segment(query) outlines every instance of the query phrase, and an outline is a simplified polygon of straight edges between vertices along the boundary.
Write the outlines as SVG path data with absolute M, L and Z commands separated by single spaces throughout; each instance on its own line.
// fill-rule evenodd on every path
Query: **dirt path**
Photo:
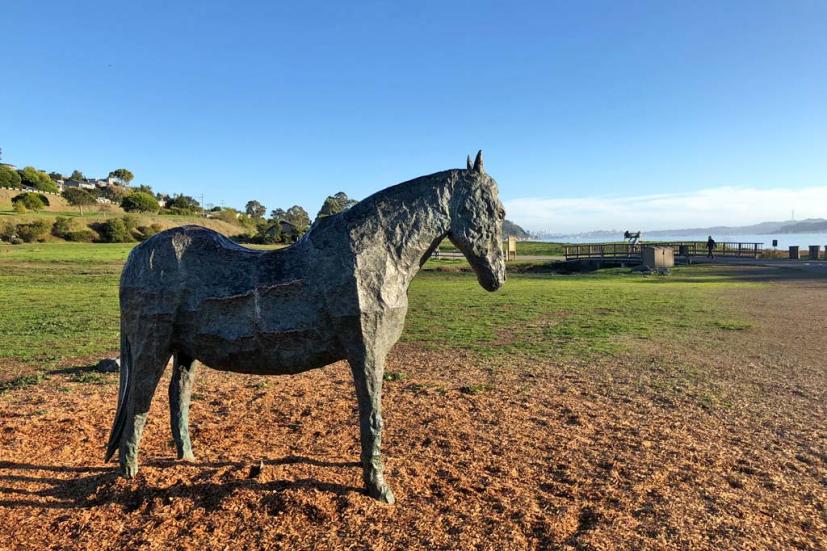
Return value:
M 583 548 L 824 549 L 827 530 L 827 436 L 825 311 L 827 284 L 803 278 L 721 296 L 746 311 L 752 327 L 715 334 L 710 342 L 639 347 L 634 353 L 598 361 L 533 363 L 516 360 L 496 367 L 455 352 L 427 352 L 410 346 L 396 348 L 387 369 L 404 377 L 385 383 L 386 463 L 398 505 L 382 506 L 361 494 L 355 404 L 347 365 L 339 364 L 299 376 L 268 379 L 203 371 L 192 414 L 196 464 L 173 462 L 164 392 L 157 393 L 144 443 L 142 473 L 133 481 L 120 480 L 101 458 L 115 403 L 116 385 L 73 382 L 65 375 L 56 375 L 48 383 L 0 395 L 0 549 L 86 548 L 103 549 L 160 548 L 451 548 L 514 549 Z M 264 460 L 259 476 L 250 479 L 251 469 Z

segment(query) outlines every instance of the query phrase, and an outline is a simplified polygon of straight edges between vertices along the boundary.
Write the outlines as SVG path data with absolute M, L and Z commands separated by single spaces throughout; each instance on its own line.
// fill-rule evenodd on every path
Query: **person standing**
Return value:
M 714 258 L 713 252 L 716 245 L 716 243 L 713 239 L 711 235 L 708 238 L 707 243 L 707 247 L 708 251 L 707 258 Z

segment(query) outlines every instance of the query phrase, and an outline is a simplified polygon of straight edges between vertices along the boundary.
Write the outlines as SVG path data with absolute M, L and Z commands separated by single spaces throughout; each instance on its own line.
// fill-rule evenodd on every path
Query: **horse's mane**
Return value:
M 328 226 L 342 219 L 345 223 L 371 216 L 376 209 L 376 204 L 388 201 L 392 201 L 400 194 L 406 194 L 415 186 L 423 188 L 429 188 L 445 181 L 452 171 L 457 173 L 458 169 L 450 169 L 418 177 L 386 188 L 372 194 L 339 213 L 321 218 L 317 218 L 303 238 L 308 237 L 315 231 L 321 232 Z

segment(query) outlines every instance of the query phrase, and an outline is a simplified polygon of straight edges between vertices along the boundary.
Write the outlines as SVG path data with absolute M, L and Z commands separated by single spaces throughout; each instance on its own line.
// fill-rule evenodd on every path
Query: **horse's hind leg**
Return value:
M 125 477 L 130 478 L 134 477 L 138 469 L 138 453 L 142 434 L 153 395 L 170 356 L 168 345 L 168 339 L 158 340 L 157 336 L 151 336 L 143 342 L 134 342 L 130 338 L 131 346 L 132 366 L 129 376 L 130 390 L 128 396 L 126 423 L 120 446 L 119 460 Z
M 182 353 L 175 353 L 174 358 L 173 372 L 169 388 L 170 410 L 171 429 L 177 450 L 177 458 L 191 462 L 194 458 L 192 451 L 189 433 L 189 412 L 192 388 L 196 375 L 196 361 Z

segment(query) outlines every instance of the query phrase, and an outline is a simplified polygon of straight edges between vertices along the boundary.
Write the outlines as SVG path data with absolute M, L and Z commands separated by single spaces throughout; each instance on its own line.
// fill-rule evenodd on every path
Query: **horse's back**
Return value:
M 155 310 L 160 307 L 171 312 L 178 307 L 187 293 L 232 293 L 236 290 L 240 291 L 253 285 L 255 259 L 263 253 L 241 247 L 217 232 L 200 226 L 183 226 L 161 232 L 134 248 L 129 256 L 122 274 L 120 287 L 122 311 L 128 306 L 141 310 L 143 306 Z M 138 304 L 123 304 L 136 301 Z

